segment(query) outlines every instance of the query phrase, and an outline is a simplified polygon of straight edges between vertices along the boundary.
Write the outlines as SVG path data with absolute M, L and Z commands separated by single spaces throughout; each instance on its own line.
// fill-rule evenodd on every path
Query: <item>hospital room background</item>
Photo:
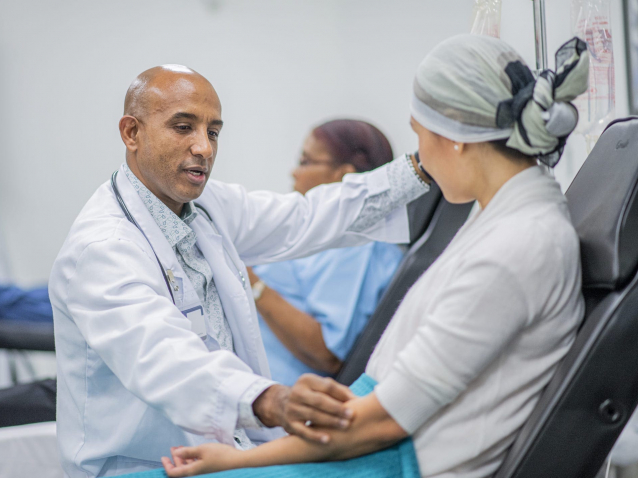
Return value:
M 278 0 L 94 1 L 28 1 L 0 3 L 0 120 L 1 130 L 0 221 L 12 279 L 23 286 L 46 282 L 53 262 L 74 218 L 91 194 L 123 162 L 124 150 L 117 126 L 123 107 L 123 95 L 136 74 L 156 64 L 177 63 L 188 65 L 208 78 L 219 92 L 225 124 L 213 173 L 215 179 L 243 184 L 249 190 L 291 191 L 290 171 L 297 162 L 303 138 L 311 126 L 335 117 L 367 118 L 387 134 L 397 155 L 416 148 L 416 137 L 408 127 L 410 92 L 414 70 L 426 52 L 446 37 L 470 31 L 474 0 L 337 0 L 315 1 Z M 503 0 L 500 37 L 517 49 L 532 68 L 536 65 L 532 0 Z M 621 0 L 610 0 L 616 77 L 616 116 L 625 116 L 628 111 L 625 66 L 625 47 Z M 571 0 L 553 0 L 546 3 L 548 66 L 554 67 L 553 52 L 572 35 L 570 15 Z M 565 188 L 586 156 L 583 136 L 574 135 L 555 174 Z
M 472 30 L 474 0 L 182 0 L 90 1 L 84 0 L 0 0 L 0 281 L 27 287 L 46 283 L 55 258 L 75 217 L 92 193 L 125 159 L 118 128 L 125 90 L 136 75 L 152 66 L 169 63 L 186 64 L 209 79 L 221 97 L 224 125 L 212 178 L 244 185 L 248 190 L 265 189 L 286 193 L 292 189 L 291 169 L 297 164 L 304 135 L 316 124 L 336 117 L 364 118 L 380 128 L 389 138 L 396 155 L 416 149 L 416 137 L 408 126 L 410 95 L 414 71 L 424 55 L 442 39 Z M 533 4 L 532 0 L 502 0 L 500 37 L 521 53 L 532 69 L 536 63 L 535 54 Z M 615 118 L 629 115 L 625 29 L 622 0 L 609 0 L 615 71 Z M 573 35 L 572 0 L 546 1 L 546 26 L 549 67 L 554 68 L 553 52 Z M 564 157 L 554 173 L 565 190 L 588 154 L 584 135 L 574 133 L 568 142 Z M 55 365 L 50 353 L 35 353 L 28 357 L 37 378 L 55 375 Z

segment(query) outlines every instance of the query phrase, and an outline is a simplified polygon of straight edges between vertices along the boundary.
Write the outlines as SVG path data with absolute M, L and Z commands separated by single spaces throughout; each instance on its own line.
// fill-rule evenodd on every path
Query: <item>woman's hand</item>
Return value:
M 162 457 L 161 461 L 168 476 L 172 478 L 179 477 L 190 476 L 227 470 L 236 468 L 238 464 L 238 454 L 243 453 L 232 446 L 218 443 L 209 443 L 194 447 L 171 447 L 172 460 L 167 457 Z

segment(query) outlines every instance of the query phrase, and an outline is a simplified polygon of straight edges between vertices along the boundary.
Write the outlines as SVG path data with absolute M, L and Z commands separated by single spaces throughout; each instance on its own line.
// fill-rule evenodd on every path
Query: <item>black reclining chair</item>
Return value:
M 369 358 L 384 331 L 406 293 L 421 275 L 439 256 L 466 220 L 472 207 L 473 203 L 454 205 L 443 199 L 439 188 L 434 184 L 428 193 L 412 203 L 408 207 L 411 230 L 411 245 L 368 323 L 353 346 L 336 378 L 339 383 L 351 385 L 364 371 Z M 416 221 L 415 216 L 417 209 L 430 218 L 426 221 Z
M 586 302 L 585 320 L 573 346 L 561 364 L 494 478 L 590 478 L 596 475 L 638 402 L 638 245 L 638 117 L 615 121 L 607 128 L 566 193 L 573 222 L 580 237 L 583 272 L 583 290 Z
M 413 245 L 417 241 L 418 241 L 426 230 L 430 223 L 442 198 L 442 194 L 439 188 L 436 184 L 431 184 L 429 192 L 409 203 L 407 207 L 408 213 L 410 231 L 409 246 Z
M 0 390 L 0 427 L 13 426 L 55 420 L 56 395 L 57 385 L 55 379 L 48 379 L 24 384 L 20 384 Z M 0 317 L 0 349 L 5 349 L 13 351 L 54 351 L 53 323 L 47 323 L 9 320 Z
M 47 421 L 54 421 L 55 417 L 57 384 L 55 379 L 47 379 L 30 383 L 20 384 L 0 390 L 0 427 L 14 426 Z M 20 322 L 0 319 L 0 349 L 7 349 L 15 351 L 54 351 L 53 324 L 47 324 L 28 322 Z
M 54 343 L 53 323 L 25 322 L 3 319 L 0 316 L 0 349 L 24 350 L 37 351 L 55 351 Z

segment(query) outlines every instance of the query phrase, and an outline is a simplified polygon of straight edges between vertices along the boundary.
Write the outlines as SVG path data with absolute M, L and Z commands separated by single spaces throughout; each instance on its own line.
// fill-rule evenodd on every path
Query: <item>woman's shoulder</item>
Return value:
M 533 273 L 538 273 L 540 269 L 558 266 L 572 268 L 577 268 L 580 258 L 578 237 L 570 219 L 565 205 L 556 204 L 545 207 L 523 208 L 517 212 L 498 219 L 485 228 L 480 239 L 475 243 L 475 254 L 502 264 L 505 268 L 526 269 Z

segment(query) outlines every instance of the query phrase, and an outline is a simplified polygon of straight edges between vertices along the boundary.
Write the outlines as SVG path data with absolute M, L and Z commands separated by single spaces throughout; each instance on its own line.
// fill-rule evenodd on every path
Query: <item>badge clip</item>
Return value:
M 175 292 L 179 291 L 179 286 L 172 271 L 173 270 L 167 269 L 166 272 L 170 282 Z

